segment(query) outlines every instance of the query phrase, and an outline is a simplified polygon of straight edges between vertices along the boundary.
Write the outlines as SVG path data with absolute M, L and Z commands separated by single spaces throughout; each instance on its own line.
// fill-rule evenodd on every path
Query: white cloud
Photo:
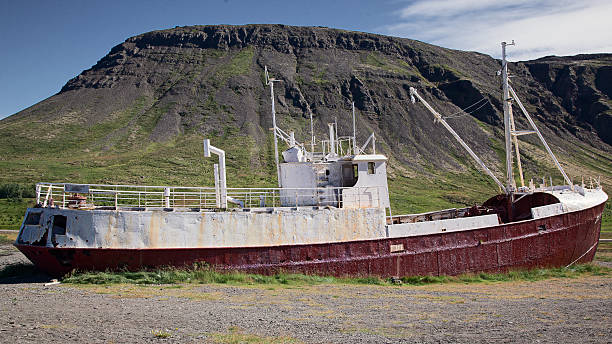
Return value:
M 479 51 L 496 57 L 500 56 L 500 42 L 514 39 L 518 45 L 508 49 L 510 60 L 523 60 L 536 58 L 548 55 L 570 55 L 582 53 L 612 52 L 612 1 L 606 0 L 574 1 L 560 0 L 417 0 L 397 10 L 398 22 L 379 28 L 385 33 L 396 36 L 411 38 L 450 48 Z

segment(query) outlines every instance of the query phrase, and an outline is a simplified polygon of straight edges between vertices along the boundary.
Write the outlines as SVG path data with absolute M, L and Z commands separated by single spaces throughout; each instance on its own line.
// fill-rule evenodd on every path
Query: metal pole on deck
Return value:
M 356 155 L 357 153 L 356 134 L 355 114 L 355 106 L 353 101 L 352 103 L 352 112 L 353 130 L 353 155 Z
M 281 180 L 279 163 L 278 152 L 277 131 L 275 109 L 274 92 L 274 88 L 273 86 L 275 81 L 279 81 L 281 80 L 271 79 L 270 80 L 267 69 L 267 66 L 265 66 L 265 72 L 266 84 L 270 86 L 271 107 L 274 136 L 274 152 L 277 174 L 277 179 L 279 189 L 281 186 Z
M 514 41 L 511 43 L 501 42 L 502 50 L 502 68 L 501 72 L 502 76 L 503 100 L 504 123 L 506 162 L 507 181 L 506 190 L 506 194 L 511 194 L 514 190 L 513 164 L 512 161 L 512 139 L 510 117 L 510 109 L 512 98 L 510 97 L 508 85 L 508 71 L 506 57 L 506 45 L 514 45 Z

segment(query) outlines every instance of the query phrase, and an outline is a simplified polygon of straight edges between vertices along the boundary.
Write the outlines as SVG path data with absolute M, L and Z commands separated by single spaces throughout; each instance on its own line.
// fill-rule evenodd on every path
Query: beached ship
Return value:
M 139 269 L 163 266 L 181 266 L 203 263 L 220 270 L 236 270 L 268 274 L 280 271 L 342 276 L 347 275 L 407 276 L 412 275 L 452 275 L 469 272 L 493 271 L 544 266 L 564 266 L 591 261 L 594 257 L 600 233 L 602 214 L 607 197 L 598 182 L 573 185 L 508 82 L 505 52 L 506 43 L 502 43 L 502 69 L 507 181 L 504 186 L 445 121 L 443 117 L 411 87 L 413 101 L 420 100 L 441 124 L 445 126 L 503 192 L 478 206 L 416 214 L 391 216 L 386 170 L 387 158 L 377 152 L 374 133 L 362 146 L 357 146 L 356 135 L 339 137 L 335 124 L 329 124 L 329 138 L 320 142 L 321 151 L 316 152 L 314 134 L 309 145 L 297 142 L 292 132 L 287 133 L 277 126 L 274 105 L 274 79 L 266 80 L 270 86 L 278 188 L 229 188 L 226 184 L 225 152 L 204 140 L 204 156 L 219 155 L 219 163 L 214 165 L 215 187 L 184 187 L 37 183 L 37 206 L 27 210 L 15 246 L 43 271 L 53 275 L 62 275 L 72 270 Z M 566 185 L 555 186 L 544 180 L 536 186 L 533 181 L 525 186 L 516 136 L 533 133 L 539 137 L 564 178 Z M 531 125 L 531 130 L 515 130 L 511 103 L 516 103 Z M 513 172 L 513 143 L 522 186 L 516 187 Z M 284 162 L 278 162 L 278 139 L 289 146 L 282 154 Z

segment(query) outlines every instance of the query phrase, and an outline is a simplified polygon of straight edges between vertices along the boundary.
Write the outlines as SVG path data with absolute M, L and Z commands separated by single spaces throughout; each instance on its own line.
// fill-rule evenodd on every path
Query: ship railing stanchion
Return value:
M 169 187 L 165 187 L 164 190 L 164 194 L 163 192 L 165 206 L 166 208 L 170 208 L 170 189 Z
M 39 204 L 40 202 L 41 185 L 40 184 L 36 184 L 36 204 Z
M 45 197 L 45 199 L 43 203 L 43 207 L 46 207 L 48 203 L 49 199 L 52 186 L 52 184 L 50 184 L 48 188 L 47 193 Z

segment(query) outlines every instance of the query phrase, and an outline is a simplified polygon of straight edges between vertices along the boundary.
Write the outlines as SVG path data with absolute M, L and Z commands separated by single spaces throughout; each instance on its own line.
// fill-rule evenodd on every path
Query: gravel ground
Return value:
M 298 287 L 198 285 L 140 286 L 129 285 L 99 286 L 44 285 L 49 277 L 40 274 L 0 280 L 0 342 L 85 342 L 89 343 L 216 342 L 362 343 L 519 342 L 579 342 L 610 343 L 612 339 L 612 276 L 597 276 L 574 279 L 553 279 L 536 282 L 510 282 L 490 284 L 456 284 L 420 286 L 381 286 L 323 285 Z M 11 246 L 3 245 L 0 249 L 0 269 L 7 264 L 28 261 Z

